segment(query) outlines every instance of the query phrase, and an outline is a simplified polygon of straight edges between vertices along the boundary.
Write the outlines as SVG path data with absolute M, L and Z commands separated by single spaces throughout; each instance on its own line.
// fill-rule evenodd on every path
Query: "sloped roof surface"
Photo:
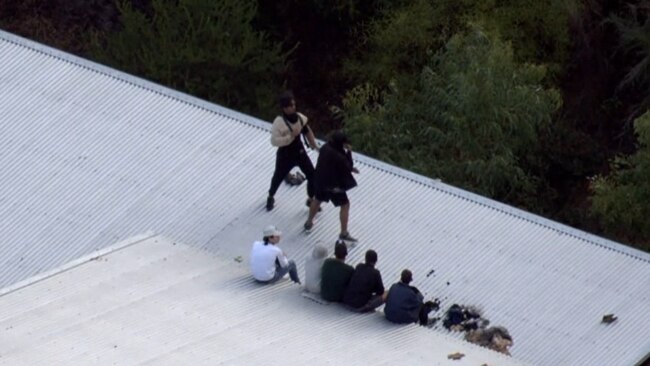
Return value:
M 306 215 L 304 187 L 279 189 L 276 208 L 268 214 L 263 207 L 275 159 L 267 123 L 7 34 L 0 32 L 0 167 L 0 232 L 5 242 L 0 247 L 0 287 L 9 286 L 148 229 L 226 258 L 248 255 L 249 245 L 269 222 L 284 230 L 283 247 L 300 264 L 317 242 L 330 246 L 338 234 L 338 211 L 327 205 L 318 217 L 314 231 L 308 236 L 301 231 Z M 350 253 L 349 262 L 358 263 L 366 249 L 376 249 L 386 286 L 395 281 L 404 267 L 413 270 L 416 285 L 429 297 L 441 297 L 444 307 L 456 303 L 479 305 L 493 324 L 506 326 L 514 337 L 513 356 L 538 365 L 633 365 L 650 351 L 650 255 L 614 243 L 376 161 L 357 155 L 359 187 L 349 193 L 352 202 L 350 229 L 362 242 Z M 615 313 L 619 320 L 607 326 L 599 322 L 605 313 Z
M 0 303 L 0 345 L 0 365 L 331 365 L 434 365 L 475 366 L 483 364 L 510 366 L 525 364 L 514 359 L 449 337 L 423 327 L 394 325 L 385 320 L 380 313 L 360 315 L 351 312 L 338 305 L 322 305 L 300 296 L 300 287 L 285 280 L 271 286 L 258 285 L 249 277 L 246 264 L 224 259 L 159 236 L 130 239 L 89 260 L 75 261 L 46 277 L 5 295 Z M 447 356 L 458 351 L 466 355 L 459 361 L 450 361 Z

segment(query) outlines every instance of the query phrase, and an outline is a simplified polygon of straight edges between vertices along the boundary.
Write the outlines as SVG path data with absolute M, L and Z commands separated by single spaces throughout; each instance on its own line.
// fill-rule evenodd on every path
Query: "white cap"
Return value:
M 281 231 L 279 231 L 275 225 L 269 225 L 264 229 L 263 234 L 264 237 L 279 236 L 281 236 Z

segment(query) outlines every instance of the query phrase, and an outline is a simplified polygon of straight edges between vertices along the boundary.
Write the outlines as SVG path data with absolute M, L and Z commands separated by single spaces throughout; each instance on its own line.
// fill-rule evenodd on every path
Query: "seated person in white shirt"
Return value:
M 319 294 L 321 290 L 321 273 L 323 264 L 327 256 L 327 249 L 321 245 L 316 245 L 312 252 L 312 257 L 305 259 L 305 290 L 310 293 Z
M 283 277 L 288 273 L 293 282 L 300 284 L 300 280 L 297 273 L 295 262 L 287 259 L 283 252 L 276 244 L 280 241 L 281 233 L 273 224 L 265 228 L 263 234 L 263 240 L 254 242 L 252 248 L 250 259 L 250 266 L 253 277 L 259 282 L 264 283 L 271 283 L 275 282 Z

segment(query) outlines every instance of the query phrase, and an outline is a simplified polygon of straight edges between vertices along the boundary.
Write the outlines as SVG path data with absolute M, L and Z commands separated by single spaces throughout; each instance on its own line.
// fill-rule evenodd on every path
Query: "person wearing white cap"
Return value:
M 252 247 L 250 259 L 250 266 L 253 277 L 259 282 L 266 283 L 273 283 L 284 277 L 288 273 L 293 282 L 300 284 L 296 266 L 294 260 L 288 260 L 284 253 L 277 245 L 280 240 L 282 233 L 273 225 L 268 225 L 263 232 L 263 240 L 254 242 Z

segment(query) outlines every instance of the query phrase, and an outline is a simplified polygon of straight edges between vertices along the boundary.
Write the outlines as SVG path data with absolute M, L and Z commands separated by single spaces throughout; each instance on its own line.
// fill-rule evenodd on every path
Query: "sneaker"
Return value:
M 266 204 L 266 207 L 267 211 L 271 211 L 274 207 L 274 203 L 275 203 L 274 197 L 270 196 L 268 196 Z
M 358 240 L 350 235 L 349 232 L 344 232 L 346 233 L 342 233 L 339 235 L 339 239 L 344 241 L 351 242 L 357 242 Z
M 311 222 L 307 221 L 306 223 L 305 221 L 304 228 L 306 232 L 310 232 L 313 227 L 313 222 Z

